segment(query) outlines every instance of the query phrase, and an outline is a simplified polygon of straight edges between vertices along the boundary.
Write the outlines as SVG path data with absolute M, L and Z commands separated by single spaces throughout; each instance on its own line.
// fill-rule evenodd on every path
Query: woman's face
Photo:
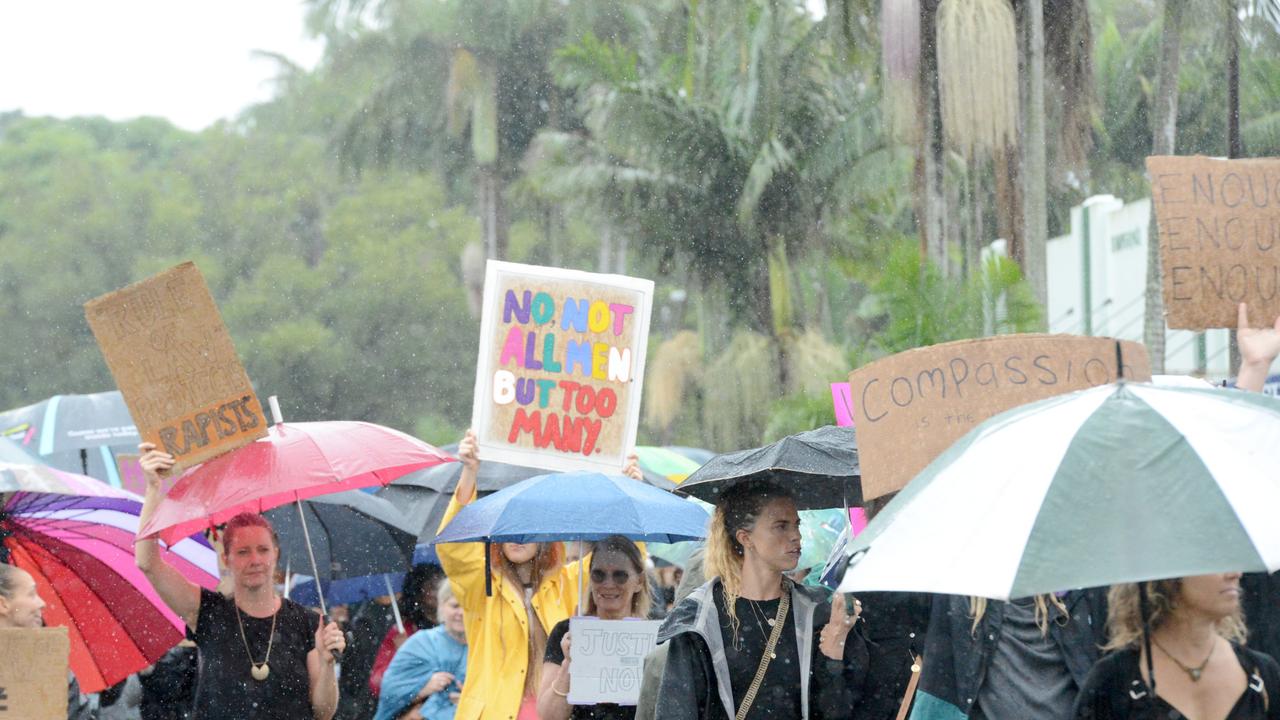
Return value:
M 516 565 L 521 565 L 531 561 L 535 558 L 538 548 L 538 543 L 502 543 L 502 550 L 504 555 L 508 561 Z
M 1238 610 L 1240 605 L 1240 573 L 1221 573 L 1182 578 L 1175 604 L 1176 611 L 1184 610 L 1199 613 L 1217 620 L 1230 616 Z
M 759 513 L 753 526 L 748 530 L 738 530 L 737 538 L 744 548 L 745 553 L 764 563 L 770 569 L 781 573 L 794 570 L 798 564 L 801 552 L 800 520 L 794 502 L 788 498 L 778 498 L 768 502 Z
M 429 583 L 424 583 L 419 600 L 420 605 L 423 610 L 425 617 L 436 617 L 438 610 L 437 606 L 438 600 L 437 588 L 439 584 L 437 580 Z
M 274 544 L 271 531 L 265 528 L 252 526 L 236 529 L 226 552 L 226 563 L 238 586 L 248 589 L 255 589 L 272 583 L 280 550 Z
M 590 571 L 590 590 L 599 616 L 617 618 L 629 616 L 636 593 L 643 591 L 645 583 L 644 574 L 638 572 L 624 554 L 615 552 L 605 552 L 593 554 Z
M 437 617 L 440 623 L 445 627 L 446 631 L 455 636 L 464 636 L 465 630 L 463 611 L 462 607 L 454 597 L 450 597 L 439 609 Z
M 27 572 L 19 569 L 14 572 L 16 576 L 15 589 L 10 597 L 0 596 L 0 626 L 28 628 L 38 628 L 43 626 L 42 609 L 47 605 L 37 592 L 34 580 Z

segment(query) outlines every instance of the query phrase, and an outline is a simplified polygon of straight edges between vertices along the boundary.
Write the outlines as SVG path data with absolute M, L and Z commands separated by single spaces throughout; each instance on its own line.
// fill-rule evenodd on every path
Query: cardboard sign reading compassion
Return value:
M 1257 327 L 1270 327 L 1280 312 L 1280 159 L 1251 159 L 1223 160 L 1200 157 L 1159 156 L 1146 158 L 1160 239 L 1164 284 L 1164 301 L 1170 328 L 1199 330 L 1236 327 L 1239 302 L 1248 302 L 1250 323 Z
M 651 281 L 615 275 L 603 275 L 562 269 L 489 261 L 487 268 L 472 421 L 484 459 L 554 470 L 592 470 L 615 474 L 621 472 L 626 455 L 634 445 L 639 416 L 653 286 Z
M 207 286 L 197 267 L 188 262 L 148 279 L 85 303 L 86 317 L 142 437 L 178 459 L 174 473 L 267 435 L 263 412 Z
M 5 649 L 0 655 L 0 720 L 65 720 L 68 712 L 68 670 L 70 643 L 66 627 L 46 628 L 0 628 L 0 647 Z
M 900 490 L 950 445 L 981 422 L 1005 410 L 1051 396 L 1114 382 L 1117 378 L 1116 340 L 1065 335 L 1021 334 L 961 341 L 911 350 L 878 360 L 849 374 L 858 438 L 864 500 Z M 1151 374 L 1145 346 L 1126 340 L 1121 343 L 1125 379 L 1150 382 Z

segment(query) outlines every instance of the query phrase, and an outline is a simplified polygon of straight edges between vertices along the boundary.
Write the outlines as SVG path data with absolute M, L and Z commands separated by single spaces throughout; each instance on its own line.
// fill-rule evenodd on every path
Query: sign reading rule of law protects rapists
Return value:
M 638 425 L 653 289 L 652 281 L 616 275 L 607 275 L 555 268 L 491 261 L 487 265 L 472 421 L 484 459 L 558 471 L 587 470 L 618 474 L 634 444 Z
M 203 277 L 193 263 L 187 262 L 150 278 L 85 303 L 86 317 L 143 440 L 176 457 L 173 473 L 266 436 L 266 422 L 256 396 Z

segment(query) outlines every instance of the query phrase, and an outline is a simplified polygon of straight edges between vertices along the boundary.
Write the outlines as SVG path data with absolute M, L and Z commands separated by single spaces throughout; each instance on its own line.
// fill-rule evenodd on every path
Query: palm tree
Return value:
M 788 386 L 786 350 L 798 324 L 792 290 L 792 261 L 810 247 L 826 210 L 853 199 L 841 196 L 843 179 L 864 174 L 891 183 L 895 154 L 881 139 L 865 76 L 850 72 L 831 38 L 833 30 L 826 21 L 816 23 L 793 3 L 776 0 L 700 2 L 692 6 L 698 46 L 684 56 L 685 67 L 664 74 L 661 67 L 642 67 L 636 52 L 591 38 L 562 52 L 555 64 L 560 81 L 575 91 L 580 99 L 584 133 L 545 132 L 541 135 L 531 176 L 545 194 L 587 202 L 642 242 L 650 255 L 686 264 L 704 288 L 730 288 L 727 303 L 734 318 L 771 340 L 781 386 Z
M 464 172 L 471 176 L 487 257 L 502 258 L 507 256 L 509 224 L 505 189 L 518 173 L 520 161 L 534 135 L 550 121 L 563 101 L 547 73 L 548 61 L 569 27 L 602 22 L 616 10 L 583 8 L 582 4 L 530 0 L 409 2 L 385 0 L 309 0 L 313 30 L 349 42 L 352 37 L 365 39 L 364 46 L 381 55 L 385 70 L 343 124 L 337 143 L 347 165 L 383 164 L 435 165 L 451 176 Z

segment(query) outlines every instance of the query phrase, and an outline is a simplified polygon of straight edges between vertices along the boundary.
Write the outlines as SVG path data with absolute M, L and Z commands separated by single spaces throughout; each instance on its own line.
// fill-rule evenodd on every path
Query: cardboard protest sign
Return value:
M 850 387 L 848 382 L 830 383 L 836 421 L 836 425 L 842 427 L 853 426 L 853 407 Z
M 1022 333 L 955 342 L 911 350 L 876 361 L 851 373 L 849 379 L 854 403 L 864 499 L 869 500 L 901 489 L 950 445 L 981 422 L 1005 410 L 1051 396 L 1114 382 L 1117 378 L 1117 340 L 1106 338 Z M 1126 380 L 1151 381 L 1151 373 L 1146 348 L 1137 342 L 1120 342 Z
M 634 443 L 638 424 L 653 288 L 652 281 L 614 275 L 602 275 L 570 270 L 490 261 L 487 266 L 472 422 L 484 459 L 561 471 L 584 470 L 619 473 Z
M 1236 327 L 1240 301 L 1248 304 L 1250 323 L 1255 327 L 1270 327 L 1280 313 L 1280 159 L 1215 159 L 1199 156 L 1187 157 L 1155 156 L 1146 158 L 1160 241 L 1167 322 L 1170 328 L 1198 330 Z
M 601 703 L 624 705 L 636 705 L 639 699 L 644 657 L 656 647 L 656 637 L 662 621 L 634 620 L 604 620 L 588 617 L 575 617 L 570 619 L 571 648 L 570 687 L 568 702 L 574 705 L 591 705 Z
M 63 627 L 46 628 L 0 628 L 0 647 L 5 650 L 0 654 L 0 720 L 65 720 L 68 712 L 68 669 L 70 645 L 67 629 Z
M 203 277 L 192 263 L 188 262 L 141 282 L 85 303 L 86 317 L 142 437 L 177 458 L 176 472 L 267 435 L 263 412 Z

